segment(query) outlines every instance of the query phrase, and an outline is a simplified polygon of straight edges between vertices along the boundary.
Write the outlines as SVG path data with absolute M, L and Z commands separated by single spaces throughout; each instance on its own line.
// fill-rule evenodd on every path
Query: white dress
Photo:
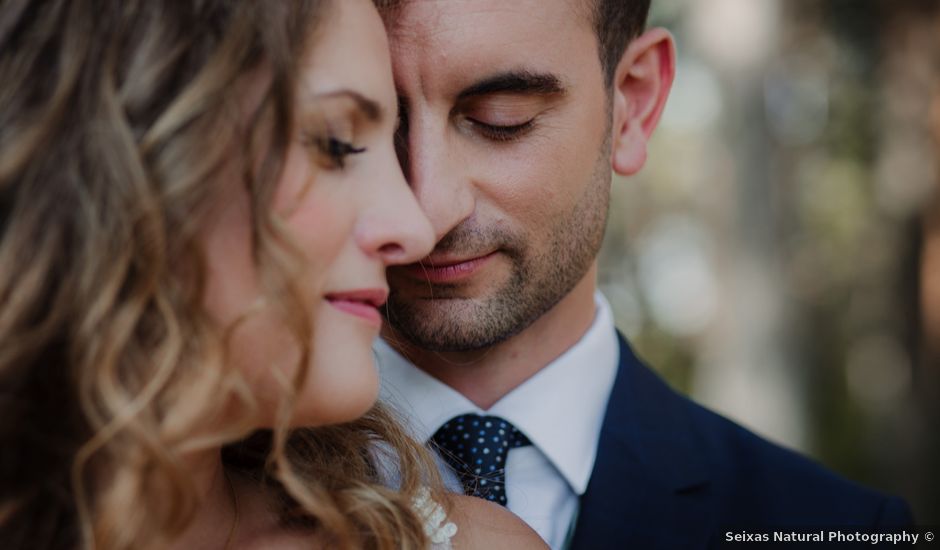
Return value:
M 452 550 L 451 540 L 457 532 L 457 526 L 452 522 L 448 521 L 444 507 L 431 498 L 430 491 L 425 487 L 421 487 L 412 502 L 413 508 L 422 519 L 425 532 L 432 544 L 432 550 Z

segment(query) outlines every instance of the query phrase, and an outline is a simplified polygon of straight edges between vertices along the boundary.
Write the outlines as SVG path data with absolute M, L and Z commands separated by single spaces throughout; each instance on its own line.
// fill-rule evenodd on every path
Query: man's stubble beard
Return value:
M 592 181 L 572 210 L 551 227 L 551 236 L 543 250 L 530 249 L 524 236 L 493 228 L 479 229 L 459 225 L 440 241 L 437 251 L 480 251 L 486 248 L 474 243 L 498 244 L 501 252 L 510 263 L 509 279 L 499 287 L 478 298 L 449 297 L 449 285 L 428 285 L 433 298 L 428 299 L 404 297 L 393 285 L 386 310 L 389 323 L 397 335 L 421 349 L 437 352 L 465 352 L 485 349 L 501 343 L 523 331 L 562 300 L 586 275 L 600 250 L 608 215 L 611 175 L 609 156 L 609 138 L 606 138 L 592 175 Z

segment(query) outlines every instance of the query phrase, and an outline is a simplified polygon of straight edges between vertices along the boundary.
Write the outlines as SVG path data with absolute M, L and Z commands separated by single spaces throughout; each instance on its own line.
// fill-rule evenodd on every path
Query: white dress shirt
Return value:
M 383 341 L 376 341 L 375 351 L 381 374 L 383 401 L 401 414 L 418 440 L 427 441 L 445 422 L 458 415 L 470 413 L 500 416 L 509 421 L 532 441 L 533 446 L 511 449 L 506 464 L 506 491 L 509 509 L 529 524 L 554 549 L 562 548 L 578 509 L 578 498 L 585 492 L 595 461 L 597 446 L 607 404 L 617 371 L 619 348 L 611 311 L 606 300 L 598 291 L 595 295 L 596 311 L 591 327 L 575 345 L 492 406 L 489 410 L 483 411 L 458 392 L 414 366 Z M 448 468 L 441 468 L 450 487 L 459 487 L 456 477 Z

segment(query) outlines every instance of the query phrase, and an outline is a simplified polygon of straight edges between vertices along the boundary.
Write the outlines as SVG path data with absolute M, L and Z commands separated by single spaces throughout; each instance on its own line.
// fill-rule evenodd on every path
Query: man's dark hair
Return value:
M 612 83 L 617 65 L 623 53 L 632 39 L 636 37 L 644 30 L 650 6 L 650 0 L 592 0 L 594 4 L 593 9 L 594 24 L 599 46 L 600 59 L 608 86 Z

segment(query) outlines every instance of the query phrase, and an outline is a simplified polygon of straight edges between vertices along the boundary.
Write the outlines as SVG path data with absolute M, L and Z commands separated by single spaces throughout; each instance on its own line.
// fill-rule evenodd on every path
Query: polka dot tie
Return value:
M 458 416 L 443 424 L 431 439 L 438 449 L 439 453 L 458 475 L 466 494 L 483 498 L 506 506 L 507 502 L 505 491 L 505 462 L 510 449 L 530 445 L 529 439 L 507 421 L 499 417 L 467 414 Z

